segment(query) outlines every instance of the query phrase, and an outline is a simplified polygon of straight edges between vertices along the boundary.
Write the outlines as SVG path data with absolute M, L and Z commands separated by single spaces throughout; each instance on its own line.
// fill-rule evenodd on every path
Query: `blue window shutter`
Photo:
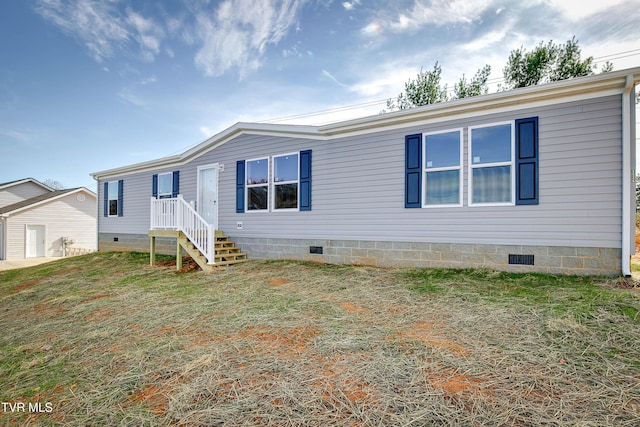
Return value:
M 312 155 L 312 150 L 305 150 L 300 152 L 300 202 L 299 211 L 311 211 L 311 187 L 312 171 L 311 167 Z
M 158 196 L 158 174 L 154 174 L 152 177 L 152 196 L 155 198 L 159 197 Z
M 236 213 L 245 213 L 244 205 L 245 195 L 244 197 L 245 189 L 244 190 L 245 182 L 245 160 L 237 161 L 236 176 Z
M 104 185 L 104 195 L 103 193 L 104 199 L 104 212 L 103 210 L 104 217 L 108 217 L 109 212 L 109 208 L 108 189 L 108 182 L 105 182 Z
M 422 135 L 419 134 L 405 136 L 405 208 L 421 208 L 422 167 Z
M 173 181 L 172 182 L 172 197 L 175 198 L 178 196 L 179 192 L 179 171 L 174 171 L 172 177 Z
M 119 180 L 118 183 L 118 207 L 117 205 L 118 213 L 118 217 L 122 217 L 123 215 L 123 180 Z
M 539 161 L 538 144 L 538 117 L 530 118 L 515 120 L 516 154 L 516 205 L 535 205 L 539 204 L 539 188 L 538 165 Z

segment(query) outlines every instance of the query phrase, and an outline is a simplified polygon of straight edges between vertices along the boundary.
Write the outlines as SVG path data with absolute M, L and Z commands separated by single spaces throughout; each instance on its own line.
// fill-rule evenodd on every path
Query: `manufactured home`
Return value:
M 0 260 L 11 260 L 42 257 L 61 257 L 79 251 L 92 251 L 96 249 L 96 215 L 96 194 L 84 188 L 78 188 L 62 190 L 55 190 L 31 178 L 0 184 Z
M 635 251 L 635 84 L 640 81 L 640 67 L 474 97 L 320 126 L 238 123 L 181 154 L 94 173 L 98 186 L 98 237 L 100 250 L 130 250 L 173 253 L 180 247 L 200 257 L 203 265 L 227 264 L 248 258 L 301 259 L 330 263 L 423 267 L 483 267 L 511 271 L 615 275 L 630 275 L 630 257 Z

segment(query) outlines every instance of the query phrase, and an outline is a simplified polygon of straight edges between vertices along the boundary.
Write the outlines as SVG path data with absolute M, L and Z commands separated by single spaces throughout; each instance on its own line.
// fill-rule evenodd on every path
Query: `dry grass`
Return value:
M 508 275 L 488 271 L 396 270 L 290 262 L 251 262 L 210 274 L 193 271 L 177 275 L 170 268 L 149 268 L 146 255 L 98 253 L 22 270 L 0 273 L 0 400 L 4 402 L 51 402 L 53 413 L 0 413 L 0 423 L 11 425 L 174 425 L 178 426 L 259 425 L 289 426 L 314 425 L 367 426 L 456 425 L 464 426 L 611 425 L 640 425 L 640 296 L 637 289 L 621 289 L 615 281 L 530 275 Z

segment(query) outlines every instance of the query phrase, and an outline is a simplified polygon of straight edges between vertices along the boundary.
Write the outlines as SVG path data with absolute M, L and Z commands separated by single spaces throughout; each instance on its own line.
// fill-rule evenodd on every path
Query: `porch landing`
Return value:
M 218 266 L 226 266 L 247 261 L 247 254 L 242 252 L 240 248 L 235 246 L 235 243 L 228 238 L 222 231 L 216 230 L 214 236 L 214 264 L 209 264 L 205 256 L 193 245 L 182 231 L 176 230 L 149 230 L 148 234 L 150 238 L 150 265 L 155 265 L 156 241 L 156 237 L 172 238 L 176 238 L 176 270 L 182 269 L 182 250 L 184 249 L 200 267 L 204 271 L 211 271 Z

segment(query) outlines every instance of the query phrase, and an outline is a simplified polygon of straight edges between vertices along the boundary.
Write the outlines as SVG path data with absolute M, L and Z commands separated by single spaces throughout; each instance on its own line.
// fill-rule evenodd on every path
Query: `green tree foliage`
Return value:
M 449 100 L 447 84 L 442 85 L 441 80 L 441 67 L 436 60 L 432 71 L 424 71 L 422 68 L 415 79 L 410 79 L 405 85 L 405 90 L 394 99 L 387 99 L 387 108 L 389 111 L 402 110 L 442 102 Z M 468 82 L 463 74 L 459 82 L 454 85 L 454 96 L 450 99 L 456 99 L 485 94 L 488 92 L 487 80 L 491 70 L 491 66 L 487 65 L 485 67 L 477 71 L 473 78 Z
M 432 71 L 424 71 L 422 68 L 415 79 L 411 79 L 405 83 L 405 91 L 399 94 L 396 100 L 391 99 L 387 100 L 387 108 L 392 111 L 395 110 L 402 110 L 435 103 L 447 101 L 447 86 L 441 87 L 441 68 L 436 60 Z
M 491 72 L 491 68 L 489 65 L 485 65 L 482 69 L 478 70 L 470 82 L 467 82 L 465 76 L 463 75 L 459 82 L 454 85 L 454 99 L 458 99 L 481 95 L 488 93 L 487 81 Z
M 528 51 L 522 47 L 511 52 L 507 64 L 503 70 L 505 85 L 504 89 L 518 88 L 594 74 L 595 65 L 592 56 L 581 60 L 581 51 L 578 45 L 578 41 L 575 36 L 564 44 L 554 44 L 552 40 L 545 44 L 541 42 L 534 50 Z M 611 64 L 606 64 L 603 71 L 611 71 Z

